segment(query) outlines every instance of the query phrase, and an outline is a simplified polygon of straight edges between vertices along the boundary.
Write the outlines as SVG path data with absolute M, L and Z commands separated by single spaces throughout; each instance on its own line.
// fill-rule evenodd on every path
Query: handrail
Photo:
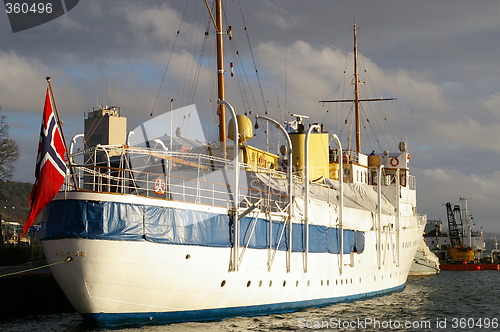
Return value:
M 378 250 L 377 259 L 378 269 L 381 269 L 382 259 L 381 254 L 382 256 L 382 249 L 381 245 L 382 245 L 381 235 L 382 229 L 381 230 L 382 224 L 381 220 L 382 212 L 382 180 L 381 182 L 382 175 L 382 171 L 384 167 L 384 165 L 380 165 L 378 168 L 378 172 L 377 176 L 378 178 L 377 183 L 378 194 L 377 213 L 377 252 Z
M 81 186 L 75 188 L 67 186 L 64 191 L 89 191 L 95 184 L 99 183 L 107 185 L 96 192 L 106 193 L 137 194 L 141 196 L 152 197 L 159 197 L 154 194 L 153 187 L 155 177 L 163 177 L 164 173 L 158 173 L 142 171 L 143 178 L 133 177 L 134 170 L 103 166 L 75 165 L 75 171 L 82 180 Z M 198 177 L 196 183 L 186 189 L 191 192 L 183 200 L 198 203 L 202 201 L 206 202 L 208 198 L 216 200 L 210 205 L 225 207 L 228 201 L 226 198 L 216 198 L 222 194 L 227 193 L 228 184 L 209 181 Z M 288 198 L 285 193 L 275 192 L 269 186 L 268 190 L 256 188 L 246 188 L 246 186 L 239 189 L 245 189 L 249 198 L 251 204 L 260 198 L 265 196 L 272 195 L 274 201 L 280 204 L 276 207 L 271 205 L 271 212 L 282 212 L 282 208 L 288 205 Z M 171 192 L 176 193 L 180 192 L 181 187 L 186 186 L 186 182 L 192 182 L 193 178 L 185 177 L 174 174 L 167 175 L 167 179 L 171 184 Z M 241 207 L 245 207 L 244 203 Z
M 309 128 L 306 134 L 305 141 L 305 161 L 304 166 L 305 178 L 304 183 L 305 181 L 305 205 L 304 209 L 305 215 L 304 219 L 305 237 L 305 247 L 304 268 L 304 272 L 308 272 L 308 263 L 309 241 L 309 231 L 308 227 L 309 223 L 309 207 L 308 209 L 309 203 L 309 143 L 310 137 L 312 130 L 319 130 L 322 128 L 318 125 L 313 123 Z
M 288 236 L 289 236 L 288 242 L 289 242 L 287 253 L 287 272 L 290 272 L 291 266 L 292 242 L 292 222 L 291 218 L 293 209 L 293 189 L 292 162 L 292 158 L 293 148 L 290 136 L 283 126 L 277 121 L 271 118 L 264 116 L 256 115 L 256 120 L 260 118 L 273 123 L 284 135 L 286 139 L 287 144 L 288 162 L 287 172 L 289 195 L 289 209 L 288 218 L 289 232 Z M 270 223 L 270 227 L 272 227 L 272 223 Z M 272 229 L 269 229 L 270 233 L 271 233 Z
M 107 160 L 106 158 L 108 170 L 108 176 L 110 175 L 109 173 L 109 169 L 111 166 L 110 161 L 110 157 L 109 153 L 106 148 L 100 149 L 102 145 L 98 144 L 96 147 L 96 154 L 98 150 L 101 150 L 106 154 Z M 108 191 L 110 190 L 110 186 L 108 182 Z
M 230 112 L 233 118 L 234 126 L 233 124 L 234 132 L 234 159 L 235 181 L 234 196 L 233 203 L 234 213 L 233 217 L 234 227 L 234 240 L 233 247 L 234 245 L 233 256 L 233 262 L 232 271 L 238 271 L 239 247 L 240 232 L 239 227 L 239 220 L 238 216 L 239 212 L 239 171 L 240 173 L 239 164 L 239 131 L 237 119 L 236 114 L 233 107 L 229 103 L 224 100 L 218 100 L 218 104 L 225 105 Z M 221 114 L 225 108 L 220 107 Z M 224 153 L 225 151 L 225 144 L 224 146 Z
M 339 218 L 340 240 L 340 267 L 339 271 L 342 275 L 343 265 L 343 245 L 344 241 L 343 226 L 343 220 L 344 198 L 343 189 L 344 185 L 343 176 L 343 158 L 339 158 L 339 171 L 338 169 L 339 174 L 338 179 L 339 177 Z M 334 134 L 333 137 L 336 142 L 338 151 L 342 151 L 342 146 L 340 140 L 336 134 Z

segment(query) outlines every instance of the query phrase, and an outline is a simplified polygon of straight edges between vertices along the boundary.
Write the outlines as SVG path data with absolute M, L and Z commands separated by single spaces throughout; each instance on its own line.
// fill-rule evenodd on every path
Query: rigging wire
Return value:
M 346 72 L 350 62 L 348 58 L 345 64 L 344 69 L 341 80 L 339 80 L 337 87 L 331 92 L 327 95 L 326 95 L 324 99 L 328 99 L 330 96 L 334 96 L 337 95 L 338 91 L 342 88 L 342 97 L 344 97 L 346 92 L 345 89 L 346 85 L 345 80 L 346 82 Z M 322 122 L 326 122 L 327 119 L 330 115 L 330 107 L 332 107 L 332 103 L 328 103 L 328 108 L 325 113 Z M 339 104 L 333 103 L 334 104 L 338 105 Z
M 244 29 L 247 39 L 251 56 L 255 71 L 261 95 L 265 110 L 265 114 L 268 114 L 267 104 L 266 103 L 266 99 L 264 95 L 262 84 L 260 78 L 259 72 L 257 67 L 253 50 L 251 43 L 250 38 L 245 20 L 241 3 L 241 1 L 238 1 L 243 24 L 244 24 Z
M 186 104 L 193 86 L 195 83 L 191 79 L 196 76 L 194 74 L 197 70 L 198 66 L 201 66 L 201 61 L 195 61 L 195 57 L 188 56 L 184 58 L 186 58 L 186 62 L 184 78 L 181 100 L 183 104 Z M 197 37 L 199 36 L 194 31 L 206 31 L 206 28 L 204 29 L 201 28 L 203 22 L 207 21 L 203 19 L 198 19 L 194 21 L 198 23 L 197 27 L 192 29 L 189 37 L 188 48 L 188 54 L 197 54 L 196 45 L 198 45 Z M 194 15 L 200 15 L 202 13 L 193 11 Z M 195 6 L 195 9 L 198 9 L 198 6 Z M 205 35 L 206 38 L 206 32 Z
M 290 115 L 291 115 L 288 110 L 287 105 L 287 84 L 288 66 L 288 48 L 286 48 L 285 53 L 285 61 L 284 80 L 284 108 L 286 112 Z
M 343 137 L 345 132 L 347 132 L 346 139 L 347 142 L 343 141 L 343 146 L 347 146 L 348 151 L 351 147 L 350 142 L 350 137 L 352 136 L 354 111 L 354 103 L 348 104 L 349 106 L 347 113 L 346 111 L 346 103 L 327 103 L 328 107 L 324 115 L 323 120 L 324 123 L 334 115 L 335 115 L 334 120 L 338 127 L 338 133 L 340 138 Z M 340 99 L 354 99 L 354 92 L 350 87 L 352 84 L 352 80 L 347 74 L 349 68 L 352 62 L 352 53 L 345 55 L 344 69 L 338 84 L 336 88 L 325 97 L 326 100 L 329 97 L 333 99 L 340 94 Z
M 109 103 L 111 104 L 111 97 L 112 93 L 123 79 L 125 75 L 131 72 L 143 48 L 137 48 L 136 50 L 128 60 L 121 72 L 118 78 L 114 83 L 109 85 L 108 92 Z M 161 2 L 161 3 L 142 32 L 139 39 L 143 39 L 147 32 L 149 31 L 152 24 L 156 20 L 158 15 L 162 9 L 166 1 L 165 0 Z M 86 146 L 88 141 L 86 136 L 91 137 L 102 121 L 104 117 L 101 117 L 98 121 L 94 121 L 83 139 L 84 143 L 84 147 Z M 101 105 L 97 105 L 98 107 Z
M 327 40 L 322 37 L 318 34 L 315 33 L 316 30 L 312 29 L 308 31 L 310 34 L 322 42 L 331 47 L 331 48 L 336 50 L 347 55 L 351 54 L 351 52 L 347 51 L 344 50 L 336 46 Z M 288 17 L 286 18 L 291 19 L 296 19 L 297 21 L 297 15 L 293 14 L 281 1 L 282 0 L 275 0 L 281 8 L 287 15 Z
M 200 65 L 200 69 L 203 68 L 203 64 L 206 63 L 206 67 L 211 69 L 205 71 L 208 77 L 207 81 L 209 85 L 208 91 L 209 95 L 209 100 L 212 110 L 217 110 L 219 106 L 218 105 L 217 79 L 217 72 L 211 68 L 216 68 L 217 68 L 216 61 L 216 57 L 212 56 L 206 56 L 205 58 L 199 60 Z M 207 141 L 214 142 L 218 142 L 219 139 L 217 130 L 219 123 L 217 112 L 213 111 L 214 112 L 206 112 L 211 116 L 210 120 L 213 126 L 205 126 L 205 135 L 207 135 Z M 205 34 L 207 43 L 205 47 L 206 49 L 203 54 L 216 54 L 215 43 L 208 42 L 212 31 L 216 34 L 215 27 L 211 18 L 210 18 L 206 27 Z M 212 2 L 212 5 L 210 11 L 215 12 L 215 2 Z M 198 21 L 203 21 L 203 19 L 199 19 Z
M 231 70 L 233 71 L 234 84 L 240 96 L 244 114 L 248 116 L 253 113 L 253 108 L 258 115 L 261 108 L 254 93 L 254 89 L 252 87 L 250 76 L 247 71 L 248 66 L 244 65 L 241 52 L 239 49 L 237 42 L 237 38 L 229 38 L 229 42 L 228 42 L 230 53 L 234 58 Z M 248 27 L 246 25 L 243 8 L 241 2 L 238 0 L 239 9 L 243 25 L 250 54 L 255 71 L 256 78 L 261 96 L 265 114 L 268 114 L 269 103 L 265 98 L 263 87 L 252 46 Z M 230 26 L 227 13 L 227 6 L 223 13 L 226 26 Z M 257 144 L 260 145 L 259 139 L 259 135 L 254 135 L 257 141 Z M 274 133 L 269 134 L 274 135 Z
M 201 47 L 199 57 L 199 61 L 197 61 L 197 65 L 196 67 L 192 84 L 188 90 L 188 94 L 186 102 L 186 104 L 191 104 L 194 100 L 199 79 L 202 67 L 202 65 L 205 52 L 207 47 L 209 34 L 208 31 L 208 25 L 211 23 L 207 23 L 207 29 L 206 27 L 205 37 Z
M 276 74 L 275 76 L 273 71 L 273 76 L 275 89 L 277 98 L 277 107 L 279 114 L 281 123 L 284 123 L 285 121 L 285 120 L 282 107 L 281 106 L 281 102 L 279 97 L 278 88 L 276 80 Z
M 389 122 L 387 114 L 387 108 L 382 107 L 382 105 L 378 104 L 379 110 L 382 115 L 383 113 L 383 118 L 385 126 L 387 129 L 389 133 L 389 135 L 392 139 L 394 145 L 397 146 L 397 142 L 395 138 L 396 136 L 392 131 L 392 127 Z M 388 95 L 388 93 L 387 93 L 374 84 L 371 83 L 372 90 L 372 94 L 376 96 L 375 88 L 376 88 L 381 91 L 384 95 Z M 367 81 L 372 81 L 368 79 L 368 72 L 366 72 Z M 386 137 L 386 142 L 389 146 L 390 144 L 387 138 Z M 373 117 L 378 121 L 379 117 Z M 384 126 L 380 125 L 378 126 L 381 128 Z
M 149 116 L 152 117 L 156 107 L 159 96 L 160 93 L 163 86 L 169 65 L 173 55 L 180 32 L 186 13 L 187 8 L 189 1 L 187 1 L 184 10 L 178 30 L 177 30 L 173 45 L 172 46 L 169 57 L 166 64 L 161 81 L 160 85 L 159 87 Z
M 252 89 L 250 84 L 250 80 L 246 70 L 246 66 L 244 66 L 242 61 L 240 52 L 236 42 L 236 38 L 230 38 L 229 45 L 231 50 L 231 54 L 235 56 L 235 64 L 232 69 L 236 73 L 233 77 L 235 80 L 238 92 L 239 92 L 245 114 L 252 114 L 251 110 L 250 103 L 249 99 L 251 99 L 258 114 L 258 105 Z M 224 17 L 227 25 L 229 26 L 228 20 L 225 10 L 224 12 Z M 251 98 L 248 97 L 249 93 Z M 241 4 L 240 7 L 241 10 Z
M 363 128 L 368 130 L 372 134 L 362 136 L 369 144 L 373 148 L 383 150 L 382 145 L 382 141 L 388 146 L 392 146 L 388 137 L 390 136 L 394 144 L 397 145 L 395 139 L 392 129 L 387 120 L 387 116 L 385 108 L 378 104 L 376 111 L 373 107 L 370 102 L 360 102 L 361 120 Z M 351 64 L 352 53 L 347 57 L 345 68 L 341 80 L 339 80 L 339 84 L 328 96 L 336 95 L 343 86 L 342 97 L 346 96 L 346 90 L 349 90 L 349 97 L 344 99 L 354 99 L 354 92 L 348 86 L 353 84 L 353 79 L 349 79 L 348 83 L 346 73 Z M 359 56 L 358 60 L 360 67 L 360 71 L 364 77 L 360 79 L 360 88 L 362 91 L 362 95 L 377 95 L 376 90 L 376 86 L 372 83 L 368 76 L 363 57 Z M 352 137 L 353 133 L 353 127 L 352 122 L 354 104 L 351 104 L 350 110 L 345 118 L 341 122 L 337 117 L 337 123 L 343 122 L 343 126 L 338 130 L 341 138 L 346 128 L 348 132 L 348 137 Z M 335 103 L 336 105 L 333 110 L 336 110 L 336 114 L 342 116 L 345 105 L 342 103 Z M 327 120 L 332 112 L 331 106 L 329 106 L 324 115 L 323 122 Z M 381 124 L 379 113 L 383 115 L 384 122 Z M 350 150 L 350 139 L 348 143 Z M 382 91 L 383 95 L 388 94 Z
M 217 79 L 217 72 L 214 70 L 208 70 L 207 73 L 208 74 L 209 92 L 210 95 L 209 100 L 211 104 L 211 109 L 215 111 L 210 112 L 212 124 L 213 132 L 211 132 L 211 136 L 215 137 L 214 142 L 219 140 L 217 129 L 219 124 L 218 116 L 216 111 L 218 108 L 218 104 Z M 216 68 L 216 57 L 210 55 L 207 59 L 207 68 Z M 209 50 L 208 53 L 211 54 L 216 54 L 216 47 L 214 43 L 208 43 L 207 45 Z M 214 31 L 214 35 L 216 35 L 215 29 L 213 25 L 210 25 L 209 31 Z M 212 12 L 214 9 L 215 3 L 213 3 Z
M 143 48 L 137 48 L 136 50 L 129 59 L 120 74 L 118 78 L 110 88 L 109 93 L 110 97 L 112 93 L 118 85 L 119 82 L 121 82 L 126 73 L 130 72 L 134 66 L 135 63 L 139 57 L 139 55 L 143 50 Z M 142 32 L 139 38 L 141 40 L 143 39 L 147 32 L 149 32 L 150 28 L 161 10 L 166 2 L 166 0 L 163 0 L 158 8 L 153 15 L 151 19 L 146 26 Z
M 235 60 L 236 64 L 233 69 L 236 73 L 233 78 L 234 79 L 241 98 L 245 114 L 251 113 L 250 103 L 247 91 L 249 91 L 250 95 L 255 107 L 258 107 L 252 90 L 249 85 L 247 89 L 244 82 L 249 82 L 248 76 L 240 56 L 240 53 L 237 48 L 235 38 L 230 42 L 231 53 L 235 55 Z
M 377 106 L 378 111 L 384 115 L 385 125 L 381 124 L 379 120 L 381 117 L 376 115 L 372 107 L 371 103 L 366 103 L 366 108 L 364 109 L 364 113 L 366 120 L 369 125 L 380 149 L 381 150 L 383 149 L 381 145 L 381 139 L 384 140 L 386 145 L 391 147 L 391 143 L 389 142 L 388 135 L 386 135 L 386 130 L 388 131 L 395 147 L 397 145 L 394 134 L 392 132 L 391 127 L 387 122 L 387 117 L 385 113 L 385 109 L 378 101 Z M 365 84 L 362 88 L 365 94 L 368 95 L 368 87 L 371 89 L 369 94 L 374 96 L 377 95 L 375 90 L 375 86 L 368 78 L 368 71 L 367 71 L 364 63 L 364 59 L 360 56 L 360 64 L 363 69 L 362 73 L 365 75 L 364 80 L 366 82 L 370 82 L 370 84 Z M 369 120 L 372 119 L 373 123 Z
M 309 30 L 308 30 L 310 34 L 322 42 L 334 49 L 347 55 L 352 53 L 350 51 L 346 51 L 341 49 L 334 45 L 330 42 L 319 35 L 315 33 L 316 29 L 311 29 Z M 289 11 L 289 5 L 288 8 L 283 4 L 281 0 L 275 0 L 278 4 L 278 5 L 287 15 L 287 20 L 294 19 L 298 21 L 297 17 L 298 16 Z

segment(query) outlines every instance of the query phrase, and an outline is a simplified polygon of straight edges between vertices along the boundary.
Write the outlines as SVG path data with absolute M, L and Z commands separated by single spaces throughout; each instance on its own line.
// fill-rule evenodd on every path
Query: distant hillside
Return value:
M 13 221 L 24 223 L 29 213 L 29 208 L 27 203 L 32 187 L 32 183 L 9 181 L 0 181 L 0 214 L 3 220 L 8 222 Z M 41 214 L 37 219 L 37 221 L 41 220 Z

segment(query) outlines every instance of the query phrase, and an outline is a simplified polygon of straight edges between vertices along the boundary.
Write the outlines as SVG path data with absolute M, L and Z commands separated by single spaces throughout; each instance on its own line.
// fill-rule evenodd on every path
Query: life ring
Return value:
M 258 158 L 258 166 L 264 168 L 266 167 L 266 161 L 264 156 L 262 155 L 261 154 Z
M 398 158 L 394 157 L 393 156 L 390 160 L 390 165 L 394 167 L 398 166 L 399 162 Z
M 156 194 L 159 195 L 163 195 L 165 192 L 166 186 L 164 178 L 158 177 L 154 180 L 153 188 Z

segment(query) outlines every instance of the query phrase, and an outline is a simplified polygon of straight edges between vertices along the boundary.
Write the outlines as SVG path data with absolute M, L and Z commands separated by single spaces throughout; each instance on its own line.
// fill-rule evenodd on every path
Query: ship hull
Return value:
M 336 266 L 316 272 L 305 273 L 300 270 L 291 272 L 267 271 L 264 263 L 259 270 L 258 263 L 266 260 L 258 251 L 249 260 L 256 262 L 254 271 L 249 267 L 236 272 L 228 272 L 229 250 L 136 242 L 77 239 L 45 240 L 44 247 L 50 262 L 62 261 L 69 252 L 73 261 L 51 267 L 54 276 L 75 309 L 87 319 L 100 325 L 163 323 L 203 320 L 213 320 L 234 316 L 247 316 L 292 311 L 307 307 L 320 306 L 369 298 L 403 290 L 406 277 L 404 269 L 368 270 L 362 265 L 340 275 Z M 318 257 L 317 265 L 332 265 L 330 259 Z
M 308 252 L 307 259 L 304 252 L 292 252 L 287 269 L 287 250 L 276 250 L 247 247 L 236 270 L 232 266 L 232 246 L 156 242 L 148 240 L 147 236 L 110 238 L 103 236 L 81 235 L 48 237 L 43 241 L 45 254 L 50 264 L 71 260 L 51 267 L 54 277 L 76 310 L 85 318 L 99 325 L 110 326 L 129 324 L 153 324 L 220 319 L 225 317 L 257 315 L 293 311 L 307 307 L 320 306 L 363 299 L 383 295 L 403 289 L 422 229 L 415 220 L 412 227 L 405 227 L 399 230 L 400 249 L 393 248 L 397 241 L 388 240 L 379 257 L 374 249 L 338 255 L 330 252 Z M 376 248 L 377 231 L 364 231 L 364 248 Z M 195 214 L 208 207 L 192 204 Z M 59 207 L 79 200 L 59 200 Z M 149 199 L 150 204 L 164 201 Z M 93 194 L 93 198 L 110 198 Z

